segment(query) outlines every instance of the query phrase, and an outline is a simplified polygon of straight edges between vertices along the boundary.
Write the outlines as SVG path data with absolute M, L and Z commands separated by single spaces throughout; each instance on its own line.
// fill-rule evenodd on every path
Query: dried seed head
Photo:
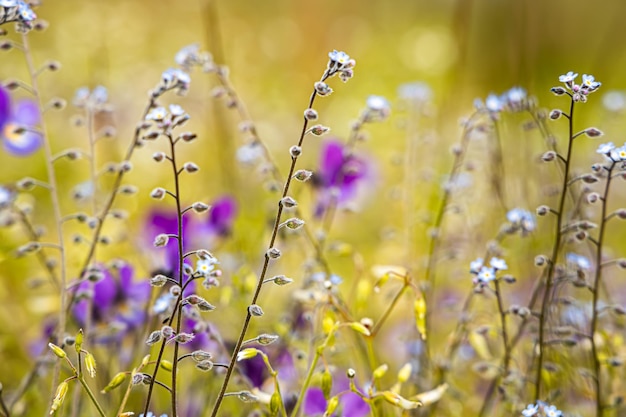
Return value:
M 166 158 L 166 154 L 163 152 L 155 152 L 152 156 L 153 160 L 157 161 L 155 162 L 160 162 L 162 161 Z
M 201 350 L 197 350 L 191 353 L 191 355 L 192 359 L 196 362 L 200 362 L 204 361 L 209 360 L 212 358 L 212 354 L 206 351 Z
M 550 212 L 550 211 L 549 207 L 545 205 L 540 205 L 536 210 L 536 214 L 539 216 L 544 216 Z
M 266 256 L 267 256 L 271 259 L 277 259 L 281 256 L 281 252 L 279 249 L 275 248 L 271 248 L 267 251 Z

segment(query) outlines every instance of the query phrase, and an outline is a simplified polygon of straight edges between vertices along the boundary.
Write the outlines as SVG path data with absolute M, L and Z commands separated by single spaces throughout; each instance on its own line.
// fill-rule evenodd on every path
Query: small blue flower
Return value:
M 470 273 L 474 274 L 478 274 L 483 266 L 484 265 L 483 258 L 477 258 L 477 259 L 471 262 L 470 265 Z
M 546 407 L 545 406 L 544 410 L 546 417 L 558 417 L 562 416 L 562 412 L 555 407 L 557 406 L 551 405 Z
M 507 213 L 507 219 L 516 230 L 521 230 L 523 235 L 530 232 L 534 231 L 536 227 L 536 223 L 534 218 L 532 214 L 528 211 L 523 209 L 518 208 L 514 208 Z
M 539 405 L 535 404 L 529 404 L 526 409 L 522 411 L 522 415 L 526 417 L 529 417 L 537 415 L 539 411 Z
M 568 84 L 570 84 L 577 78 L 578 74 L 573 72 L 574 71 L 569 71 L 567 74 L 559 76 L 559 81 Z
M 12 107 L 10 95 L 4 88 L 0 87 L 0 138 L 6 151 L 16 156 L 27 156 L 37 151 L 42 144 L 42 138 L 40 134 L 33 131 L 36 124 L 39 123 L 40 117 L 39 108 L 35 102 L 28 100 L 23 100 L 18 102 Z
M 575 269 L 580 270 L 591 270 L 591 263 L 588 258 L 578 254 L 572 253 L 566 253 L 566 261 L 569 266 Z
M 487 283 L 491 281 L 495 280 L 495 274 L 496 270 L 494 268 L 483 266 L 477 275 L 477 281 L 480 283 Z
M 608 143 L 602 144 L 598 147 L 596 152 L 600 154 L 607 155 L 609 155 L 612 150 L 615 149 L 615 146 L 612 141 Z
M 595 80 L 594 76 L 592 75 L 583 74 L 582 79 L 583 77 L 582 87 L 585 88 L 590 89 L 588 90 L 593 91 L 595 90 L 601 86 L 601 83 L 596 81 Z
M 504 260 L 496 257 L 492 257 L 490 261 L 490 266 L 496 270 L 506 270 L 509 268 Z
M 497 113 L 503 110 L 504 104 L 500 97 L 495 94 L 492 93 L 486 98 L 485 103 L 485 107 L 489 112 L 496 113 Z

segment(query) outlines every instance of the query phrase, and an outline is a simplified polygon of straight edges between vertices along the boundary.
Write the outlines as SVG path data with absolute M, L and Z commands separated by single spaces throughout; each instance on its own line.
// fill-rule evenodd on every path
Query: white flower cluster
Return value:
M 564 414 L 553 405 L 549 405 L 539 400 L 536 404 L 529 404 L 526 409 L 521 412 L 524 417 L 530 417 L 535 416 L 540 417 L 560 417 Z
M 484 103 L 479 99 L 475 100 L 474 105 L 477 110 L 485 110 L 494 116 L 503 111 L 518 112 L 526 110 L 532 105 L 532 101 L 528 98 L 526 90 L 520 87 L 514 87 L 500 95 L 493 93 L 489 94 Z
M 572 71 L 570 71 L 563 75 L 559 76 L 559 81 L 565 84 L 566 88 L 572 92 L 572 97 L 574 101 L 586 102 L 588 94 L 595 92 L 601 85 L 601 83 L 596 81 L 593 75 L 583 74 L 582 79 L 582 84 L 576 84 L 575 81 L 579 74 Z M 556 94 L 560 95 L 566 92 L 562 87 L 556 87 L 551 90 Z
M 504 260 L 493 256 L 490 261 L 489 266 L 485 266 L 482 258 L 479 258 L 470 263 L 470 271 L 475 277 L 473 281 L 475 285 L 485 285 L 496 279 L 497 270 L 498 271 L 508 270 L 508 266 Z
M 608 142 L 610 143 L 601 144 L 598 148 L 596 152 L 603 155 L 609 162 L 615 163 L 622 162 L 626 162 L 626 143 L 620 147 L 616 147 L 612 142 Z

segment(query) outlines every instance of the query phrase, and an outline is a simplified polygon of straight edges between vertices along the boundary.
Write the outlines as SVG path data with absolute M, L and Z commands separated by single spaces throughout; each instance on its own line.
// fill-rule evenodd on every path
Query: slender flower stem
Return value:
M 176 142 L 169 132 L 167 135 L 170 145 L 170 152 L 169 159 L 171 163 L 174 179 L 175 190 L 173 194 L 176 203 L 177 219 L 177 225 L 178 263 L 178 284 L 181 288 L 181 293 L 178 297 L 175 304 L 172 315 L 169 319 L 168 325 L 171 325 L 176 317 L 176 334 L 180 333 L 181 324 L 183 288 L 184 284 L 183 279 L 184 255 L 183 242 L 183 216 L 180 198 L 180 174 L 176 160 Z M 177 417 L 177 379 L 178 355 L 179 345 L 175 342 L 173 360 L 171 396 L 172 410 L 172 417 Z M 154 384 L 157 383 L 156 379 L 166 343 L 167 341 L 163 339 L 150 384 L 144 410 L 144 415 L 147 415 L 153 390 Z
M 547 323 L 549 302 L 551 295 L 553 280 L 553 276 L 557 262 L 559 251 L 561 246 L 562 234 L 561 232 L 564 219 L 564 214 L 565 202 L 567 194 L 570 169 L 574 138 L 573 127 L 574 106 L 575 102 L 572 97 L 568 117 L 569 133 L 569 137 L 562 184 L 558 208 L 556 214 L 557 218 L 552 255 L 548 263 L 545 290 L 543 296 L 541 312 L 539 318 L 539 335 L 538 346 L 539 350 L 535 381 L 535 390 L 534 399 L 536 403 L 541 398 L 542 379 L 542 372 L 544 360 L 545 340 L 545 328 Z
M 601 201 L 601 221 L 599 227 L 599 232 L 597 241 L 595 281 L 593 291 L 592 316 L 590 334 L 594 366 L 594 377 L 596 400 L 596 417 L 602 417 L 604 409 L 602 403 L 602 389 L 601 360 L 600 362 L 598 347 L 595 340 L 598 324 L 598 303 L 602 280 L 602 266 L 603 246 L 607 220 L 607 203 L 610 186 L 612 178 L 612 172 L 615 166 L 615 161 L 607 169 L 607 175 L 604 192 Z
M 175 197 L 177 213 L 178 255 L 178 282 L 181 289 L 181 293 L 179 297 L 183 297 L 182 289 L 183 285 L 184 248 L 183 247 L 183 216 L 180 197 L 180 173 L 177 167 L 175 142 L 172 136 L 168 135 L 170 146 L 170 155 L 175 185 Z M 179 344 L 175 342 L 174 349 L 172 376 L 172 385 L 171 389 L 172 401 L 172 417 L 177 417 L 177 378 L 178 358 Z M 178 307 L 172 314 L 177 315 L 176 328 L 176 334 L 179 334 L 181 326 L 182 304 L 178 302 Z M 158 367 L 159 363 L 154 366 Z
M 106 417 L 106 416 L 101 406 L 98 402 L 93 393 L 84 379 L 84 377 L 81 373 L 81 375 L 77 377 L 78 380 L 81 384 L 85 390 L 87 394 L 96 408 L 98 412 L 98 414 L 102 417 Z
M 494 280 L 495 286 L 495 291 L 501 323 L 502 330 L 501 331 L 504 355 L 502 363 L 502 373 L 496 378 L 495 378 L 490 386 L 478 416 L 482 417 L 486 415 L 496 386 L 503 379 L 508 375 L 511 352 L 511 347 L 508 336 L 506 321 L 506 312 L 504 309 L 501 291 L 500 283 L 498 279 Z
M 236 365 L 237 355 L 243 343 L 252 316 L 249 310 L 248 310 L 237 342 L 233 351 L 228 369 L 212 412 L 211 416 L 216 417 L 224 397 L 229 382 Z M 266 251 L 264 262 L 253 297 L 250 304 L 256 304 L 258 298 L 269 266 L 270 258 Z M 274 247 L 280 223 L 283 209 L 283 204 L 279 202 L 276 216 L 272 233 L 268 247 L 268 250 Z M 292 160 L 287 178 L 286 178 L 282 195 L 281 200 L 288 195 L 290 184 L 295 171 L 295 168 L 298 157 L 292 155 Z M 301 147 L 307 130 L 308 120 L 304 118 L 302 130 L 298 141 L 297 146 Z M 318 92 L 314 89 L 309 100 L 308 108 L 312 108 L 314 102 Z M 324 82 L 329 76 L 329 70 L 326 70 L 321 78 L 320 82 Z
M 43 144 L 49 188 L 53 209 L 53 214 L 56 226 L 57 237 L 60 253 L 60 285 L 59 289 L 60 297 L 59 323 L 57 328 L 56 335 L 56 340 L 62 340 L 65 332 L 66 324 L 66 307 L 67 303 L 66 292 L 66 265 L 64 239 L 62 227 L 62 218 L 55 170 L 53 166 L 53 154 L 50 141 L 47 132 L 42 112 L 40 124 L 40 129 L 44 138 Z M 24 33 L 22 37 L 23 50 L 30 76 L 30 83 L 39 109 L 43 109 L 42 101 L 39 90 L 37 72 L 29 45 L 28 36 Z M 60 361 L 55 364 L 52 381 L 52 386 L 57 387 L 60 374 Z M 48 403 L 51 404 L 55 394 L 54 390 Z
M 391 313 L 395 308 L 404 293 L 411 285 L 411 279 L 407 276 L 404 281 L 403 285 L 398 291 L 389 305 L 383 314 L 380 318 L 376 323 L 371 332 L 370 338 L 374 338 L 376 336 Z

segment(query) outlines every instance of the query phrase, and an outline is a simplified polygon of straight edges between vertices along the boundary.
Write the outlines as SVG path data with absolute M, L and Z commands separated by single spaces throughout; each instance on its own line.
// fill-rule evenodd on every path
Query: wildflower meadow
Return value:
M 626 85 L 624 81 L 622 3 L 615 0 L 591 8 L 582 1 L 343 1 L 86 1 L 0 0 L 0 417 L 61 416 L 71 417 L 364 416 L 579 416 L 625 416 L 626 304 Z

